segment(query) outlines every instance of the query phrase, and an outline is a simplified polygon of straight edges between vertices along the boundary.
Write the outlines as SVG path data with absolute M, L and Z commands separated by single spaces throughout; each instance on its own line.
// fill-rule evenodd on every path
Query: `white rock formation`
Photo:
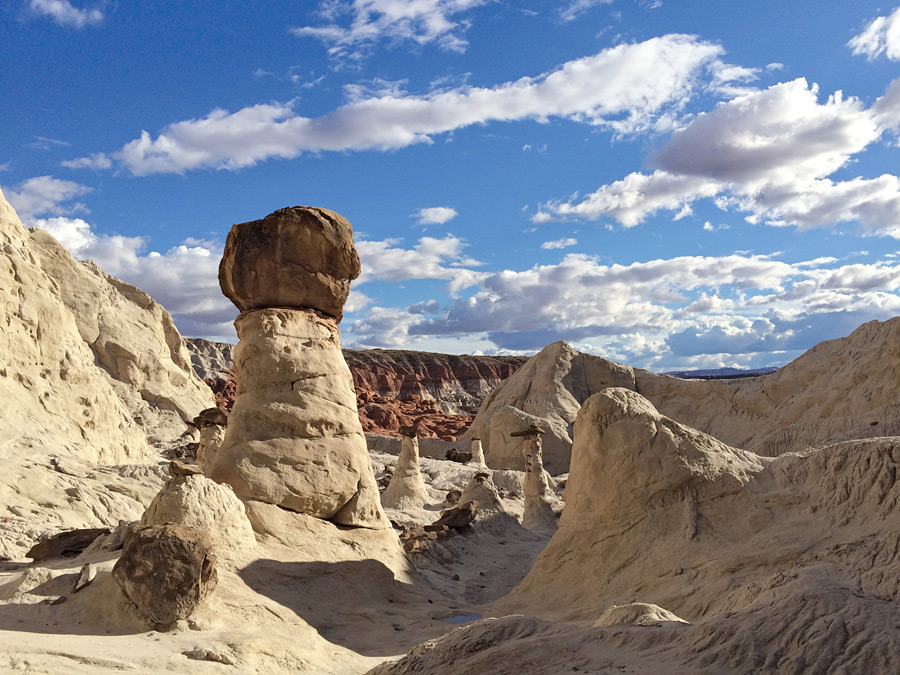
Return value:
M 479 472 L 473 475 L 459 497 L 458 503 L 463 504 L 473 501 L 478 502 L 479 506 L 478 519 L 483 519 L 492 513 L 507 513 L 508 511 L 503 502 L 489 472 Z
M 101 272 L 93 263 L 78 263 L 50 235 L 39 230 L 28 231 L 0 193 L 0 385 L 0 425 L 4 478 L 0 486 L 0 501 L 6 508 L 0 523 L 0 556 L 19 558 L 41 535 L 78 527 L 114 526 L 122 519 L 136 519 L 159 486 L 160 476 L 155 466 L 97 471 L 99 465 L 121 465 L 145 462 L 153 457 L 148 441 L 159 446 L 171 445 L 188 428 L 184 422 L 214 403 L 211 393 L 190 369 L 178 335 L 167 312 L 140 291 Z M 110 473 L 122 474 L 118 490 L 109 490 Z
M 390 526 L 382 509 L 357 409 L 351 373 L 341 352 L 339 323 L 352 279 L 359 275 L 359 258 L 354 246 L 351 223 L 335 212 L 313 207 L 296 207 L 278 210 L 263 219 L 235 225 L 229 233 L 218 276 L 223 291 L 242 312 L 235 321 L 239 341 L 233 358 L 237 392 L 223 442 L 208 473 L 215 480 L 229 483 L 241 498 L 261 501 L 345 525 L 378 528 Z
M 472 454 L 472 460 L 468 463 L 474 468 L 486 469 L 487 467 L 482 444 L 480 438 L 473 438 L 471 441 L 470 451 Z
M 656 374 L 577 352 L 564 342 L 553 342 L 486 397 L 475 420 L 460 441 L 481 437 L 490 467 L 523 469 L 521 455 L 508 433 L 529 424 L 545 425 L 544 463 L 553 476 L 568 470 L 572 441 L 572 427 L 581 404 L 592 395 L 608 387 L 624 387 L 640 393 L 667 416 L 712 435 L 729 444 L 769 456 L 847 440 L 900 434 L 900 404 L 897 400 L 895 383 L 900 377 L 900 317 L 884 322 L 867 322 L 848 337 L 821 343 L 775 373 L 753 378 L 714 381 L 686 380 Z
M 384 507 L 396 509 L 418 509 L 424 507 L 429 498 L 428 492 L 419 465 L 418 439 L 415 428 L 409 427 L 401 427 L 401 449 L 394 472 L 388 485 L 381 497 L 381 502 Z
M 149 505 L 140 522 L 140 526 L 161 525 L 172 523 L 206 531 L 209 535 L 217 555 L 227 559 L 239 558 L 242 554 L 255 547 L 256 540 L 243 503 L 236 497 L 230 486 L 217 483 L 202 475 L 174 475 Z
M 553 532 L 557 526 L 557 520 L 550 502 L 550 489 L 548 477 L 543 467 L 541 435 L 547 432 L 543 428 L 531 426 L 524 429 L 511 433 L 512 438 L 521 438 L 523 456 L 525 463 L 525 474 L 523 483 L 524 501 L 522 524 L 525 528 L 538 531 Z
M 349 525 L 383 526 L 384 519 L 378 500 L 378 492 L 370 466 L 365 438 L 357 415 L 351 374 L 340 351 L 340 333 L 334 320 L 309 311 L 285 309 L 266 309 L 242 313 L 235 322 L 240 340 L 236 350 L 235 371 L 239 388 L 221 447 L 209 474 L 215 481 L 230 483 L 238 496 L 274 504 L 303 513 Z
M 214 463 L 216 456 L 224 441 L 225 431 L 227 424 L 227 415 L 216 407 L 203 410 L 192 422 L 199 428 L 199 439 L 196 457 L 196 463 L 204 473 L 209 474 Z

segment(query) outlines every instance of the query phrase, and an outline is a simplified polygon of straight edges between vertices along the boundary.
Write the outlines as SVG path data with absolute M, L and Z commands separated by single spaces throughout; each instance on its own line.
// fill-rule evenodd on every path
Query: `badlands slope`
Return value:
M 187 423 L 214 399 L 190 367 L 190 358 L 167 313 L 142 292 L 104 274 L 95 264 L 75 262 L 47 233 L 26 230 L 0 196 L 0 284 L 4 324 L 0 336 L 0 455 L 4 468 L 0 499 L 0 672 L 53 673 L 430 673 L 693 672 L 716 673 L 801 672 L 900 673 L 898 462 L 896 370 L 900 320 L 868 324 L 843 339 L 821 344 L 776 374 L 738 382 L 691 382 L 667 378 L 574 352 L 562 342 L 549 346 L 487 397 L 469 435 L 483 438 L 491 471 L 444 460 L 420 458 L 424 502 L 405 509 L 385 509 L 393 529 L 344 527 L 249 498 L 238 502 L 230 488 L 199 476 L 169 478 L 169 457 L 190 454 L 199 432 Z M 113 579 L 115 532 L 77 555 L 30 562 L 24 555 L 37 540 L 64 530 L 172 520 L 207 528 L 217 550 L 218 587 L 191 617 L 163 627 L 148 624 Z M 561 515 L 557 532 L 530 531 L 519 524 L 525 506 L 520 441 L 507 436 L 534 422 L 544 426 L 545 465 L 560 478 L 547 502 Z M 473 496 L 482 506 L 472 526 L 458 533 L 424 531 L 453 501 Z M 383 491 L 397 467 L 396 455 L 371 452 L 372 473 Z M 88 562 L 94 579 L 76 592 L 75 585 Z

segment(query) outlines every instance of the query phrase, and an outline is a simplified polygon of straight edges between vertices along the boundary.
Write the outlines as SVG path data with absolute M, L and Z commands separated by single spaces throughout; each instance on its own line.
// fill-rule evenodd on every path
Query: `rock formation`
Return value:
M 479 514 L 485 515 L 490 512 L 497 513 L 506 513 L 507 511 L 493 482 L 489 472 L 480 472 L 473 475 L 469 482 L 456 501 L 462 504 L 475 501 L 479 506 Z
M 136 606 L 141 616 L 153 624 L 164 626 L 189 617 L 203 600 L 215 589 L 217 583 L 216 560 L 209 537 L 203 530 L 179 525 L 166 525 L 137 528 L 127 537 L 121 556 L 113 569 L 113 576 L 125 594 Z
M 477 467 L 487 468 L 486 460 L 484 455 L 483 448 L 480 438 L 473 438 L 471 441 L 471 449 L 472 459 L 470 463 L 472 466 Z
M 523 485 L 525 501 L 522 522 L 523 527 L 531 530 L 554 531 L 557 525 L 556 517 L 549 500 L 550 489 L 547 475 L 543 467 L 541 434 L 547 433 L 545 429 L 533 425 L 511 433 L 512 438 L 522 438 L 522 452 L 525 462 L 525 475 Z
M 193 423 L 199 430 L 199 441 L 196 456 L 196 461 L 203 471 L 208 473 L 215 462 L 215 458 L 223 442 L 227 425 L 227 415 L 218 407 L 204 409 L 198 416 L 194 418 Z
M 245 551 L 253 548 L 256 543 L 252 528 L 246 514 L 244 505 L 235 495 L 230 486 L 217 483 L 199 474 L 188 474 L 176 472 L 150 504 L 140 520 L 140 526 L 159 526 L 172 523 L 202 530 L 209 534 L 211 543 L 220 557 L 232 558 Z
M 381 502 L 384 507 L 396 509 L 415 509 L 422 508 L 430 498 L 419 466 L 419 458 L 417 432 L 416 427 L 401 427 L 402 438 L 401 445 L 401 451 L 394 472 L 388 485 L 381 497 Z
M 544 439 L 544 465 L 554 475 L 568 470 L 572 441 L 572 425 L 582 403 L 605 387 L 624 387 L 642 394 L 664 414 L 731 444 L 769 457 L 845 440 L 900 434 L 900 404 L 896 400 L 894 384 L 900 375 L 900 317 L 884 322 L 870 321 L 845 338 L 822 342 L 773 374 L 735 380 L 682 380 L 619 364 L 595 356 L 579 353 L 563 342 L 551 343 L 486 398 L 473 424 L 460 440 L 483 439 L 488 464 L 493 468 L 523 469 L 517 445 L 507 435 L 524 424 L 538 423 L 549 429 Z
M 258 500 L 346 525 L 382 528 L 386 524 L 356 408 L 351 375 L 341 352 L 338 325 L 351 280 L 360 272 L 350 224 L 338 214 L 309 206 L 279 210 L 261 220 L 235 225 L 229 234 L 220 268 L 220 283 L 225 294 L 242 310 L 235 323 L 240 341 L 235 350 L 236 397 L 223 441 L 209 474 L 216 481 L 229 483 L 241 498 Z
M 0 502 L 6 508 L 0 522 L 0 558 L 19 559 L 38 538 L 67 529 L 116 525 L 120 519 L 138 519 L 148 498 L 158 490 L 159 478 L 150 471 L 132 472 L 119 491 L 108 490 L 109 477 L 96 472 L 97 465 L 123 465 L 148 461 L 155 449 L 179 443 L 187 421 L 214 402 L 210 392 L 193 373 L 169 314 L 144 293 L 102 272 L 92 263 L 79 263 L 47 232 L 26 229 L 0 192 L 0 376 L 0 428 L 3 432 L 4 479 L 0 485 Z

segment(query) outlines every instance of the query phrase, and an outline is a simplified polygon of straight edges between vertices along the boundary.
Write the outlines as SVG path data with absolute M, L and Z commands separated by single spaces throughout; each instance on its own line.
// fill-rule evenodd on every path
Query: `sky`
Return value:
M 530 354 L 559 339 L 589 353 L 657 371 L 723 367 L 758 368 L 785 364 L 818 342 L 847 335 L 862 322 L 900 315 L 900 6 L 860 0 L 757 0 L 362 0 L 120 3 L 113 0 L 7 0 L 0 10 L 0 186 L 26 225 L 50 230 L 78 259 L 93 259 L 109 273 L 145 289 L 171 312 L 182 334 L 234 342 L 236 309 L 218 290 L 217 266 L 231 224 L 254 220 L 286 206 L 309 205 L 333 209 L 351 221 L 363 271 L 352 287 L 341 328 L 345 347 L 411 349 L 449 353 Z

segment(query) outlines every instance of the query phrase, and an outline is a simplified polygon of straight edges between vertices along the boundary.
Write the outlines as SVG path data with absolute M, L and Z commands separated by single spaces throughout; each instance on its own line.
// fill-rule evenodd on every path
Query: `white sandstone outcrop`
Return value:
M 416 509 L 424 507 L 429 498 L 428 492 L 419 465 L 418 440 L 415 427 L 405 427 L 401 428 L 401 449 L 394 472 L 388 485 L 381 497 L 382 505 L 387 508 L 400 509 Z
M 572 426 L 581 405 L 592 395 L 608 387 L 623 387 L 641 393 L 664 415 L 712 435 L 726 443 L 768 456 L 849 440 L 900 434 L 900 409 L 894 384 L 900 377 L 900 317 L 883 322 L 872 321 L 856 329 L 850 336 L 820 343 L 773 374 L 735 380 L 686 380 L 660 375 L 577 352 L 563 341 L 550 344 L 486 397 L 473 424 L 460 441 L 482 438 L 489 467 L 523 469 L 517 446 L 507 434 L 530 423 L 545 426 L 544 463 L 553 476 L 568 470 L 572 441 Z
M 525 463 L 525 474 L 523 483 L 524 501 L 522 524 L 526 529 L 550 532 L 555 531 L 558 523 L 550 502 L 550 487 L 548 477 L 543 467 L 541 435 L 547 431 L 537 426 L 530 426 L 509 434 L 515 438 L 521 438 L 523 456 Z
M 480 438 L 473 438 L 471 441 L 470 451 L 472 455 L 472 459 L 469 464 L 475 468 L 486 469 L 487 467 L 482 444 Z
M 40 536 L 78 527 L 116 526 L 120 519 L 136 520 L 162 481 L 156 466 L 124 467 L 153 460 L 155 450 L 147 442 L 163 447 L 174 443 L 188 427 L 184 422 L 214 403 L 211 393 L 190 369 L 169 314 L 145 294 L 101 272 L 93 263 L 78 263 L 48 233 L 25 228 L 0 193 L 0 390 L 0 424 L 4 479 L 0 485 L 0 501 L 7 509 L 0 523 L 0 557 L 20 558 Z M 115 491 L 108 488 L 111 474 L 121 483 Z

